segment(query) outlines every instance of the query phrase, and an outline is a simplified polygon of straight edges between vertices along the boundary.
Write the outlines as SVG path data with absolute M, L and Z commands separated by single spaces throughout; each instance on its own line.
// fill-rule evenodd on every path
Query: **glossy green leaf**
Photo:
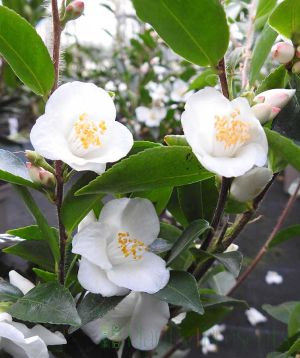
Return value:
M 194 155 L 189 147 L 173 146 L 175 147 L 159 147 L 146 150 L 121 161 L 82 189 L 77 192 L 78 195 L 87 194 L 112 193 L 125 193 L 138 191 L 151 190 L 163 187 L 179 186 L 207 179 L 213 175 L 202 168 L 199 162 Z
M 288 334 L 290 338 L 300 332 L 300 304 L 298 301 L 298 303 L 293 309 L 290 314 L 289 320 L 288 323 Z
M 165 222 L 161 222 L 160 225 L 160 230 L 159 237 L 166 240 L 171 242 L 175 242 L 181 234 L 182 232 L 181 230 L 174 226 L 166 223 Z
M 96 319 L 103 317 L 107 313 L 118 305 L 124 298 L 124 296 L 103 297 L 100 295 L 89 293 L 81 302 L 78 307 L 78 313 L 81 319 L 81 325 L 84 325 Z M 76 327 L 73 329 L 72 327 L 71 331 L 73 332 L 80 327 Z
M 56 281 L 57 279 L 57 275 L 54 273 L 40 269 L 36 268 L 32 268 L 33 272 L 35 273 L 38 278 L 42 279 L 43 282 L 49 282 Z
M 191 62 L 202 66 L 211 65 L 216 65 L 224 55 L 227 49 L 229 41 L 229 31 L 224 10 L 222 6 L 218 0 L 151 0 L 132 0 L 138 16 L 143 21 L 150 23 L 167 44 L 178 54 Z
M 190 274 L 186 272 L 182 271 L 170 271 L 170 279 L 167 285 L 161 290 L 154 294 L 158 298 L 167 302 L 174 305 L 183 307 L 184 309 L 191 310 L 200 314 L 203 314 L 204 312 L 201 302 L 198 288 L 197 283 L 194 277 Z
M 134 141 L 133 147 L 131 149 L 128 155 L 129 156 L 136 154 L 143 151 L 147 149 L 158 147 L 161 147 L 161 145 L 162 144 L 148 141 Z
M 167 206 L 167 210 L 171 213 L 173 217 L 176 221 L 177 222 L 185 228 L 189 225 L 189 222 L 184 213 L 180 204 L 178 194 L 178 188 L 175 187 L 172 193 L 171 197 Z
M 42 40 L 33 27 L 23 18 L 13 11 L 3 6 L 0 6 L 0 52 L 19 78 L 24 83 L 33 91 L 37 94 L 45 96 L 50 92 L 54 82 L 54 68 L 48 51 Z
M 15 302 L 20 298 L 24 295 L 23 294 L 18 288 L 3 280 L 1 280 L 0 283 L 0 302 Z
M 209 68 L 204 71 L 199 75 L 191 82 L 189 86 L 189 90 L 199 90 L 204 88 L 208 86 L 212 87 L 216 86 L 216 85 L 218 81 L 218 76 L 214 70 Z
M 269 145 L 274 152 L 275 155 L 277 155 L 285 160 L 290 164 L 296 169 L 300 171 L 300 147 L 291 140 L 283 136 L 278 133 L 267 128 L 264 128 L 268 141 Z
M 293 301 L 291 302 L 286 302 L 282 304 L 278 305 L 274 305 L 266 304 L 261 307 L 271 316 L 277 320 L 278 320 L 286 324 L 288 324 L 290 317 L 290 316 L 294 309 L 297 305 L 297 302 Z
M 259 28 L 263 27 L 264 25 L 267 21 L 269 16 L 276 6 L 277 2 L 277 0 L 259 0 L 257 7 L 257 10 L 255 20 L 255 25 L 256 29 Z
M 207 291 L 211 291 L 207 289 L 202 289 L 201 291 L 200 289 L 201 298 L 204 309 L 208 307 L 217 306 L 221 305 L 224 306 L 236 306 L 236 305 L 249 307 L 246 301 L 236 299 L 231 297 L 215 294 L 213 290 L 210 290 L 213 292 L 205 292 Z
M 238 251 L 235 251 L 231 252 L 226 252 L 218 254 L 212 254 L 212 256 L 218 260 L 230 273 L 232 273 L 235 278 L 239 275 L 242 265 L 243 257 L 242 253 Z
M 223 271 L 211 276 L 208 282 L 210 287 L 215 290 L 216 293 L 223 296 L 227 295 L 230 290 L 235 286 L 236 282 L 236 280 L 233 274 L 229 272 L 225 271 Z
M 256 92 L 256 95 L 262 92 L 273 89 L 281 88 L 285 88 L 288 82 L 289 78 L 288 72 L 287 71 L 284 65 L 281 65 L 278 67 L 269 74 L 262 82 L 258 88 Z
M 164 140 L 168 146 L 189 146 L 188 142 L 186 140 L 184 135 L 166 135 L 164 138 Z
M 94 206 L 97 202 L 101 202 L 103 195 L 95 195 L 75 196 L 75 193 L 84 186 L 85 186 L 97 177 L 95 173 L 88 172 L 78 179 L 74 184 L 69 190 L 64 198 L 61 210 L 62 219 L 66 229 L 68 232 L 72 232 L 78 225 L 85 216 L 92 210 Z
M 257 40 L 254 48 L 252 57 L 249 77 L 249 81 L 250 85 L 254 85 L 255 81 L 259 78 L 260 71 L 266 60 L 275 41 L 277 34 L 271 27 L 266 24 L 261 34 Z
M 30 291 L 24 296 L 18 300 L 15 304 L 10 307 L 9 312 L 14 318 L 24 321 L 36 323 L 43 323 L 78 326 L 82 323 L 76 309 L 75 302 L 69 290 L 65 288 L 57 282 L 49 282 L 51 283 L 40 284 Z
M 6 253 L 18 256 L 32 263 L 36 264 L 45 269 L 54 272 L 54 266 L 55 268 L 53 257 L 51 251 L 47 242 L 43 241 L 35 241 L 32 240 L 28 241 L 23 241 L 11 246 L 1 250 Z
M 210 228 L 209 224 L 206 220 L 200 219 L 191 223 L 182 233 L 176 241 L 173 246 L 169 256 L 168 257 L 167 261 L 167 265 L 169 265 L 186 249 L 192 244 L 192 242 Z
M 31 226 L 24 227 L 16 229 L 8 230 L 7 233 L 14 236 L 21 238 L 25 240 L 45 240 L 45 238 L 39 226 L 35 225 L 31 225 Z M 51 228 L 53 235 L 57 235 L 57 229 L 55 228 Z
M 300 239 L 300 225 L 294 225 L 283 229 L 277 233 L 273 240 L 271 242 L 268 247 L 271 248 L 272 248 L 284 242 L 285 242 L 294 238 L 296 238 Z
M 2 149 L 0 149 L 0 180 L 14 184 L 22 185 L 33 188 L 39 188 L 38 184 L 33 183 L 29 175 L 28 170 L 23 162 L 16 156 L 10 152 Z M 0 8 L 1 10 L 1 5 Z M 1 37 L 1 32 L 0 35 Z
M 273 12 L 269 19 L 269 23 L 277 32 L 294 41 L 299 45 L 300 35 L 300 4 L 299 0 L 286 0 L 279 4 Z

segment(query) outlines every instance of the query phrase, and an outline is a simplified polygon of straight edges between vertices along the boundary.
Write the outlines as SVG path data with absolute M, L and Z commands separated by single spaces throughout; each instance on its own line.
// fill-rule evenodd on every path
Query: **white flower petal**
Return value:
M 95 215 L 93 210 L 89 212 L 83 220 L 79 223 L 78 228 L 78 232 L 80 231 L 86 226 L 92 223 L 97 222 L 97 219 Z
M 105 297 L 115 296 L 116 295 L 120 296 L 124 295 L 128 293 L 128 289 L 118 286 L 109 279 L 108 280 L 106 272 L 99 267 L 93 264 L 85 259 L 81 259 L 79 264 L 78 279 L 81 285 L 87 290 L 93 293 L 100 294 Z
M 21 291 L 24 295 L 36 286 L 32 283 L 32 282 L 25 278 L 14 270 L 11 270 L 9 273 L 9 279 L 10 283 L 20 289 Z
M 255 326 L 260 323 L 266 322 L 267 320 L 267 318 L 263 315 L 256 309 L 255 308 L 251 308 L 245 312 L 246 315 L 251 325 Z
M 135 111 L 136 112 L 137 120 L 140 122 L 144 122 L 148 120 L 150 113 L 149 115 L 150 110 L 149 108 L 142 106 L 138 107 L 137 107 Z
M 127 198 L 123 198 L 110 201 L 103 208 L 100 215 L 99 221 L 109 225 L 111 228 L 116 227 L 120 231 L 128 232 L 132 238 L 142 241 L 147 245 L 150 245 L 158 236 L 160 229 L 159 220 L 153 205 L 149 200 L 138 198 L 131 199 Z
M 141 260 L 129 260 L 125 263 L 114 267 L 109 271 L 107 271 L 107 278 L 116 284 L 116 285 L 127 288 L 134 291 L 139 292 L 155 293 L 164 287 L 168 283 L 170 275 L 169 271 L 166 267 L 165 261 L 158 256 L 150 252 L 145 252 Z
M 169 319 L 170 315 L 169 308 L 167 303 L 159 300 L 153 296 L 145 294 L 141 294 L 140 298 L 137 304 L 132 317 L 131 322 L 130 336 L 133 347 L 142 350 L 151 350 L 155 348 L 158 344 L 161 333 L 162 330 L 167 323 Z
M 276 272 L 274 271 L 268 271 L 266 276 L 265 279 L 266 283 L 270 285 L 275 284 L 277 285 L 282 284 L 283 280 L 283 277 Z
M 31 335 L 34 335 L 39 337 L 44 341 L 46 345 L 60 345 L 67 344 L 67 342 L 65 338 L 61 332 L 52 332 L 41 325 L 35 325 L 30 331 Z
M 109 226 L 98 222 L 90 224 L 86 226 L 79 232 L 74 236 L 72 243 L 72 252 L 80 255 L 84 258 L 88 259 L 92 263 L 98 266 L 103 269 L 109 269 L 112 267 L 111 263 L 107 254 L 107 241 L 110 235 L 110 230 Z

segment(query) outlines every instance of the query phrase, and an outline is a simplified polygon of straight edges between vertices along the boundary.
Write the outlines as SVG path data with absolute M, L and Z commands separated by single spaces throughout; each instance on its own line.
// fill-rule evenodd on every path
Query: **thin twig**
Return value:
M 225 59 L 223 57 L 219 62 L 217 66 L 218 74 L 221 86 L 222 92 L 225 97 L 229 99 L 230 97 L 228 84 L 227 80 L 226 71 Z
M 54 84 L 52 89 L 52 93 L 57 89 L 59 80 L 59 73 L 60 53 L 61 32 L 62 32 L 60 21 L 60 18 L 57 0 L 51 0 L 52 10 L 53 32 L 53 56 L 52 58 L 54 66 L 55 72 L 55 79 Z
M 245 54 L 244 61 L 242 69 L 242 88 L 246 88 L 248 84 L 248 70 L 250 59 L 252 54 L 251 49 L 253 43 L 254 33 L 254 26 L 256 14 L 257 4 L 257 0 L 253 0 L 249 6 L 249 15 L 248 28 L 246 36 Z
M 229 296 L 233 294 L 238 288 L 246 279 L 250 275 L 267 252 L 270 244 L 284 223 L 289 213 L 296 201 L 298 194 L 300 190 L 300 181 L 293 195 L 289 199 L 280 216 L 279 217 L 275 226 L 268 238 L 260 250 L 250 266 L 248 267 L 240 277 L 233 288 L 232 288 L 228 294 Z

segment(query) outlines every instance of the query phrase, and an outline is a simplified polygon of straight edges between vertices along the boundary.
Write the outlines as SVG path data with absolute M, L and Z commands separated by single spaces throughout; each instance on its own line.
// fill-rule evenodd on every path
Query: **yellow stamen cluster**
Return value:
M 80 141 L 84 149 L 88 149 L 91 146 L 101 146 L 100 134 L 101 136 L 106 132 L 107 128 L 106 124 L 103 120 L 99 121 L 97 125 L 93 120 L 89 119 L 87 114 L 84 113 L 79 116 L 79 119 L 75 122 L 74 127 L 76 135 Z
M 135 260 L 139 260 L 142 258 L 142 254 L 146 251 L 147 251 L 147 246 L 142 241 L 134 239 L 131 239 L 129 233 L 127 232 L 119 232 L 118 235 L 118 246 L 121 250 L 125 258 L 131 256 Z
M 231 116 L 215 116 L 215 120 L 216 138 L 218 141 L 223 142 L 226 148 L 235 145 L 239 143 L 245 143 L 250 137 L 249 125 L 245 122 L 236 118 L 239 114 L 239 110 L 235 110 L 237 111 L 232 112 Z

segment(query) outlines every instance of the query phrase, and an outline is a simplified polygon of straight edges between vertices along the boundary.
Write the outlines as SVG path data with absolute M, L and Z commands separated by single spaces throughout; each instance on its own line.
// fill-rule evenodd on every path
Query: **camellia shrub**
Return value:
M 13 357 L 46 358 L 50 353 L 57 357 L 97 357 L 103 354 L 110 357 L 157 356 L 167 358 L 183 350 L 195 335 L 201 340 L 204 354 L 216 348 L 209 341 L 209 335 L 222 339 L 222 326 L 215 328 L 236 306 L 248 304 L 231 297 L 269 249 L 300 234 L 299 225 L 280 230 L 282 225 L 296 199 L 300 184 L 293 192 L 269 237 L 264 241 L 256 258 L 240 276 L 243 256 L 234 243 L 246 226 L 255 218 L 257 209 L 278 175 L 289 164 L 300 171 L 299 123 L 300 59 L 300 0 L 268 1 L 264 0 L 247 3 L 211 0 L 132 0 L 139 20 L 151 25 L 159 37 L 168 47 L 200 73 L 191 86 L 186 86 L 181 79 L 172 79 L 173 91 L 171 101 L 185 103 L 180 120 L 180 134 L 165 133 L 164 143 L 137 140 L 124 121 L 118 121 L 114 94 L 90 82 L 74 81 L 60 84 L 61 35 L 67 22 L 74 21 L 84 13 L 84 2 L 51 0 L 52 42 L 49 51 L 35 30 L 19 12 L 15 2 L 3 1 L 0 10 L 0 53 L 21 82 L 45 101 L 44 113 L 36 120 L 29 137 L 34 150 L 25 152 L 27 163 L 11 152 L 0 149 L 0 179 L 13 185 L 35 220 L 35 225 L 9 230 L 8 234 L 19 240 L 1 251 L 21 257 L 31 263 L 34 280 L 23 277 L 15 270 L 9 271 L 0 283 L 0 348 Z M 288 337 L 267 358 L 295 358 L 300 351 L 300 302 L 294 301 L 277 306 L 266 305 L 264 311 L 288 324 Z M 165 100 L 158 102 L 149 105 L 138 100 L 133 112 L 148 127 L 159 124 L 166 113 Z M 247 36 L 237 45 L 232 26 L 236 19 L 228 15 L 230 5 L 241 5 L 238 17 L 243 17 L 248 27 Z M 57 225 L 52 227 L 32 194 L 33 190 L 42 193 L 57 211 Z M 258 312 L 251 308 L 247 313 L 253 322 L 264 319 Z M 232 346 L 232 356 L 241 356 Z M 271 65 L 267 57 L 271 53 L 274 60 Z M 214 79 L 209 87 L 208 75 Z M 279 280 L 271 273 L 270 280 Z

